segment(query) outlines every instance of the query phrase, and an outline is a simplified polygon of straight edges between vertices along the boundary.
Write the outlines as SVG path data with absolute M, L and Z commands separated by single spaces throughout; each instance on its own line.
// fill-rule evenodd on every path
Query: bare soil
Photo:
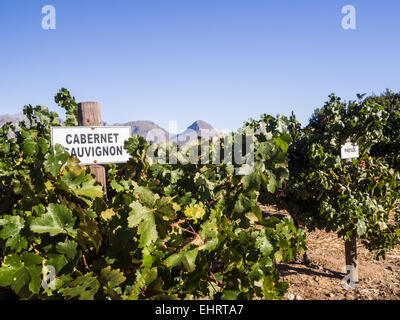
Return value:
M 346 290 L 342 285 L 342 280 L 345 275 L 343 270 L 345 266 L 344 243 L 335 233 L 327 233 L 323 231 L 306 232 L 307 238 L 307 253 L 312 263 L 308 265 L 302 264 L 302 257 L 298 257 L 296 261 L 286 264 L 277 265 L 283 281 L 289 281 L 289 290 L 285 295 L 285 299 L 292 300 L 400 300 L 400 245 L 387 253 L 386 259 L 377 261 L 371 253 L 358 241 L 357 247 L 359 270 L 359 281 L 352 290 L 348 285 Z M 280 212 L 268 207 L 261 207 L 264 213 L 274 215 L 287 215 L 287 212 Z

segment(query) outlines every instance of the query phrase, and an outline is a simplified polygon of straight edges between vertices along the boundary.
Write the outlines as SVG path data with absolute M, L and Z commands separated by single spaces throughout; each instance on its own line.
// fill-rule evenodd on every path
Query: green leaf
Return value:
M 256 197 L 252 198 L 251 198 L 248 194 L 240 193 L 236 202 L 235 203 L 234 210 L 232 211 L 239 213 L 246 213 L 251 210 L 251 209 L 255 203 Z
M 95 179 L 89 174 L 87 174 L 83 169 L 77 176 L 74 171 L 69 171 L 63 175 L 61 179 L 75 194 L 79 196 L 83 196 L 91 199 L 95 199 L 97 197 L 103 197 L 103 189 L 101 185 L 97 183 Z
M 136 187 L 135 188 L 134 193 L 137 195 L 141 203 L 142 202 L 146 207 L 153 208 L 154 208 L 155 205 L 157 200 L 159 199 L 159 196 L 147 188 L 138 186 Z
M 95 220 L 87 220 L 81 222 L 77 231 L 77 239 L 80 245 L 84 250 L 92 249 L 94 248 L 98 252 L 100 248 L 102 240 L 102 235 L 98 225 Z
M 360 237 L 365 234 L 367 230 L 367 226 L 365 222 L 362 220 L 358 220 L 356 224 L 357 235 Z
M 152 282 L 156 280 L 158 275 L 157 268 L 145 268 L 136 272 L 136 282 L 134 287 L 129 297 L 128 296 L 128 300 L 133 300 L 138 299 L 138 297 L 142 289 L 148 287 Z
M 128 226 L 132 228 L 138 226 L 138 233 L 141 235 L 140 240 L 140 247 L 144 247 L 149 245 L 153 242 L 157 240 L 158 236 L 155 221 L 154 215 L 151 209 L 145 207 L 137 201 L 133 201 L 130 205 L 132 209 L 128 218 Z
M 94 296 L 99 291 L 100 285 L 93 273 L 88 273 L 83 276 L 81 276 L 76 279 L 67 285 L 69 286 L 59 291 L 68 299 L 74 298 L 78 297 L 79 300 L 94 300 Z
M 163 264 L 168 267 L 171 268 L 175 267 L 180 265 L 182 260 L 183 255 L 180 253 L 175 253 L 171 255 L 163 261 Z
M 123 283 L 126 279 L 126 278 L 123 273 L 119 269 L 111 270 L 111 266 L 107 266 L 109 267 L 104 268 L 101 270 L 101 274 L 102 278 L 106 281 L 111 288 L 117 287 L 118 286 Z
M 24 150 L 24 152 L 27 154 L 25 155 L 31 156 L 35 155 L 37 153 L 38 147 L 36 141 L 31 137 L 27 137 L 29 138 L 25 138 L 23 142 Z
M 105 220 L 111 220 L 114 215 L 115 217 L 116 213 L 112 210 L 114 209 L 107 209 L 101 212 L 101 217 Z
M 177 205 L 170 200 L 172 199 L 168 197 L 164 197 L 158 200 L 157 201 L 157 213 L 162 214 L 164 219 L 169 220 L 175 219 L 176 215 L 175 206 Z
M 183 250 L 179 253 L 171 254 L 168 258 L 164 260 L 163 264 L 168 267 L 171 268 L 176 267 L 183 266 L 187 272 L 192 272 L 194 271 L 196 266 L 195 263 L 199 249 L 197 246 L 195 249 L 189 250 Z
M 183 254 L 182 259 L 182 263 L 187 272 L 192 272 L 194 271 L 196 267 L 195 263 L 197 256 L 199 248 L 197 246 L 197 248 L 187 251 Z
M 277 183 L 275 175 L 270 171 L 268 176 L 269 176 L 267 187 L 267 190 L 272 193 L 276 193 L 275 192 L 277 188 Z
M 18 295 L 22 294 L 22 291 L 25 286 L 29 286 L 29 283 L 31 279 L 29 271 L 24 267 L 23 267 L 16 269 L 14 274 L 13 275 L 14 278 L 11 287 Z
M 118 183 L 114 180 L 112 180 L 110 184 L 111 186 L 116 192 L 121 193 L 125 190 L 123 186 Z
M 275 140 L 276 145 L 280 147 L 284 153 L 285 152 L 286 152 L 288 148 L 289 144 L 284 140 L 280 137 L 277 137 Z
M 74 241 L 70 240 L 66 240 L 65 242 L 60 242 L 56 245 L 56 249 L 59 253 L 63 254 L 70 259 L 72 259 L 76 256 L 78 244 Z
M 0 238 L 5 240 L 6 239 L 13 237 L 21 231 L 24 227 L 25 222 L 23 218 L 19 216 L 13 216 L 5 215 L 2 220 L 1 218 L 0 221 L 0 226 L 4 226 L 0 232 Z
M 157 279 L 157 275 L 158 273 L 156 268 L 148 269 L 150 268 L 146 268 L 141 271 L 140 276 L 138 282 L 139 283 L 141 288 L 142 288 L 149 285 L 151 283 Z
M 47 154 L 44 164 L 45 171 L 51 174 L 55 177 L 60 173 L 60 170 L 62 166 L 66 163 L 69 157 L 68 152 L 65 151 L 64 147 L 58 144 L 56 144 L 54 148 L 51 149 L 50 153 Z
M 68 261 L 64 255 L 60 254 L 48 254 L 48 260 L 46 263 L 47 266 L 51 265 L 52 266 L 55 268 L 57 274 L 58 273 L 62 270 L 62 268 L 68 264 Z
M 0 269 L 0 286 L 10 286 L 19 295 L 23 297 L 28 297 L 26 289 L 29 289 L 32 293 L 37 294 L 39 293 L 41 280 L 41 261 L 44 259 L 34 254 L 26 252 L 22 254 L 24 262 L 16 255 L 7 256 L 3 265 Z
M 45 139 L 41 137 L 39 138 L 38 139 L 38 146 L 40 150 L 40 151 L 42 154 L 46 154 L 49 148 L 49 144 L 48 140 Z
M 224 300 L 236 300 L 239 295 L 241 292 L 238 290 L 224 290 L 221 299 Z
M 36 254 L 28 252 L 25 252 L 21 254 L 22 258 L 22 259 L 25 265 L 36 265 L 41 264 L 44 259 L 40 256 Z
M 265 236 L 260 236 L 256 239 L 255 246 L 255 247 L 259 249 L 263 256 L 269 256 L 270 254 L 273 250 L 273 246 Z
M 283 251 L 279 250 L 277 251 L 276 251 L 274 255 L 275 261 L 276 263 L 280 263 L 282 260 L 282 252 Z
M 240 175 L 244 175 L 244 176 L 252 174 L 254 170 L 254 166 L 249 165 L 249 164 L 246 163 L 242 165 L 238 168 L 237 174 Z
M 15 268 L 4 267 L 0 267 L 0 286 L 5 287 L 10 286 L 13 281 L 15 270 Z
M 76 230 L 74 229 L 74 225 L 76 220 L 73 216 L 71 211 L 67 209 L 64 205 L 54 204 L 50 204 L 47 209 L 47 213 L 44 215 L 33 220 L 29 228 L 34 232 L 39 233 L 50 233 L 50 236 L 54 236 L 59 234 L 63 234 L 76 235 Z
M 132 209 L 128 218 L 128 226 L 132 228 L 133 227 L 135 227 L 140 224 L 141 221 L 146 218 L 146 216 L 152 212 L 152 210 L 143 206 L 142 204 L 137 201 L 133 201 L 130 205 Z
M 28 265 L 30 266 L 26 266 L 26 270 L 28 271 L 30 279 L 29 284 L 29 289 L 32 293 L 37 294 L 39 294 L 39 290 L 40 292 L 42 277 L 41 279 L 42 271 L 42 267 L 37 265 Z
M 11 238 L 7 239 L 6 243 L 6 247 L 9 247 L 16 252 L 20 252 L 23 250 L 27 249 L 28 243 L 27 239 L 21 236 L 21 234 L 16 234 Z
M 252 211 L 260 223 L 263 221 L 263 217 L 262 212 L 259 206 L 257 205 L 252 207 Z
M 25 222 L 23 218 L 19 216 L 11 216 L 5 215 L 0 221 L 0 226 L 2 226 L 0 233 L 0 238 L 6 240 L 6 247 L 9 247 L 17 252 L 27 248 L 27 240 L 21 236 L 21 230 L 24 228 Z
M 260 179 L 259 178 L 259 173 L 256 171 L 248 175 L 243 176 L 241 180 L 243 183 L 244 190 L 245 189 L 254 188 L 258 188 Z
M 155 221 L 153 213 L 149 213 L 143 220 L 140 224 L 138 228 L 138 232 L 141 236 L 140 237 L 140 247 L 145 247 L 150 245 L 151 243 L 156 241 L 158 237 Z

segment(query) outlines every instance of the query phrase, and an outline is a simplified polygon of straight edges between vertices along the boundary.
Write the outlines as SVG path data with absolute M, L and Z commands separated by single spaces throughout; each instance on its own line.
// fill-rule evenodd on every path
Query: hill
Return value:
M 171 140 L 177 140 L 178 144 L 178 145 L 182 145 L 191 141 L 199 136 L 205 139 L 208 139 L 212 137 L 217 134 L 217 131 L 208 123 L 202 120 L 197 120 L 189 126 L 186 130 L 179 134 L 174 136 Z
M 4 124 L 8 122 L 12 122 L 15 125 L 19 125 L 17 124 L 21 121 L 25 121 L 28 119 L 21 113 L 19 114 L 9 115 L 11 114 L 0 115 L 0 127 L 4 125 Z
M 194 122 L 182 132 L 176 135 L 172 134 L 152 121 L 144 120 L 140 120 L 138 121 L 129 121 L 129 122 L 113 124 L 113 126 L 130 126 L 132 129 L 132 134 L 136 134 L 142 136 L 148 141 L 153 141 L 159 143 L 168 140 L 177 140 L 179 145 L 182 145 L 200 136 L 204 138 L 209 138 L 215 135 L 217 132 L 210 124 L 202 120 L 198 120 Z M 0 127 L 6 123 L 11 122 L 16 125 L 21 121 L 26 121 L 27 119 L 22 113 L 12 115 L 8 114 L 4 115 L 0 115 Z M 103 125 L 108 125 L 105 121 Z
M 132 121 L 118 124 L 114 124 L 114 126 L 130 126 L 132 129 L 131 133 L 139 135 L 143 137 L 148 141 L 163 142 L 167 140 L 171 137 L 171 134 L 166 130 L 151 121 L 142 120 L 140 121 Z

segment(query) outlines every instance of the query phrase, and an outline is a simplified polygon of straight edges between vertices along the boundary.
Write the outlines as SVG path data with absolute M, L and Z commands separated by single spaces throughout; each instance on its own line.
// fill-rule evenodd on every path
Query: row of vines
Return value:
M 306 251 L 305 231 L 297 227 L 297 221 L 311 229 L 317 228 L 335 232 L 346 241 L 355 234 L 362 239 L 367 248 L 376 252 L 378 259 L 399 243 L 400 223 L 396 210 L 399 197 L 399 165 L 400 105 L 398 96 L 388 92 L 383 96 L 345 103 L 332 94 L 323 108 L 316 110 L 308 126 L 302 129 L 294 117 L 262 115 L 259 120 L 250 119 L 232 136 L 214 138 L 211 154 L 224 151 L 227 144 L 234 145 L 234 136 L 245 136 L 254 131 L 254 167 L 250 172 L 245 164 L 223 161 L 217 165 L 200 161 L 196 164 L 163 164 L 150 161 L 146 154 L 150 147 L 154 154 L 168 153 L 168 144 L 150 145 L 141 136 L 132 136 L 124 145 L 131 157 L 127 164 L 107 165 L 107 198 L 87 167 L 82 166 L 60 146 L 50 147 L 50 127 L 77 125 L 77 104 L 67 89 L 61 89 L 54 99 L 66 111 L 65 120 L 62 124 L 59 115 L 42 106 L 25 106 L 23 111 L 28 120 L 16 126 L 9 123 L 0 127 L 0 298 L 41 299 L 200 299 L 281 299 L 288 288 L 288 283 L 281 281 L 275 264 L 289 262 Z M 360 157 L 346 168 L 340 158 L 340 145 L 348 138 L 360 145 Z M 287 210 L 293 218 L 280 219 L 266 215 L 260 210 L 259 203 Z M 196 148 L 207 142 L 199 140 L 190 145 Z

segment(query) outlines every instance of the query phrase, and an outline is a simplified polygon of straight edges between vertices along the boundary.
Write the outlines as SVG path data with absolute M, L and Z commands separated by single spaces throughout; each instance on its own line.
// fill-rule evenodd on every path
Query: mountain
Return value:
M 210 138 L 218 133 L 210 124 L 202 120 L 198 120 L 193 123 L 185 130 L 177 135 L 173 135 L 166 130 L 151 121 L 130 121 L 130 122 L 114 124 L 114 126 L 130 126 L 132 129 L 131 133 L 140 135 L 148 141 L 153 141 L 159 143 L 168 140 L 178 140 L 178 145 L 182 145 L 195 139 L 200 136 L 206 139 Z M 22 114 L 7 115 L 0 115 L 0 127 L 7 122 L 12 122 L 16 125 L 22 120 L 26 121 L 28 119 Z M 104 122 L 104 126 L 108 124 Z
M 217 131 L 208 123 L 202 120 L 197 120 L 189 126 L 186 130 L 179 134 L 174 136 L 171 140 L 176 140 L 177 138 L 178 144 L 178 145 L 182 145 L 187 143 L 195 139 L 199 136 L 205 139 L 209 139 L 217 134 Z
M 115 124 L 115 126 L 130 126 L 132 129 L 132 134 L 137 134 L 142 136 L 148 141 L 163 142 L 167 140 L 174 140 L 178 139 L 178 145 L 182 145 L 191 141 L 199 136 L 206 138 L 212 137 L 217 133 L 215 129 L 208 123 L 202 120 L 197 120 L 189 126 L 186 130 L 181 133 L 177 135 L 173 135 L 166 130 L 151 121 L 133 121 L 119 124 Z
M 202 120 L 198 120 L 196 121 L 188 127 L 188 129 L 196 131 L 198 133 L 200 133 L 201 130 L 206 130 L 215 131 L 213 127 L 208 123 Z
M 17 124 L 21 121 L 27 121 L 27 120 L 26 116 L 21 113 L 19 114 L 10 115 L 8 114 L 4 115 L 0 115 L 0 127 L 4 125 L 4 124 L 8 122 L 12 122 L 15 125 L 19 125 Z
M 167 131 L 153 122 L 151 121 L 132 121 L 127 123 L 117 124 L 113 126 L 130 126 L 132 129 L 131 133 L 139 135 L 143 137 L 148 141 L 163 142 L 167 140 L 171 137 L 171 134 Z

